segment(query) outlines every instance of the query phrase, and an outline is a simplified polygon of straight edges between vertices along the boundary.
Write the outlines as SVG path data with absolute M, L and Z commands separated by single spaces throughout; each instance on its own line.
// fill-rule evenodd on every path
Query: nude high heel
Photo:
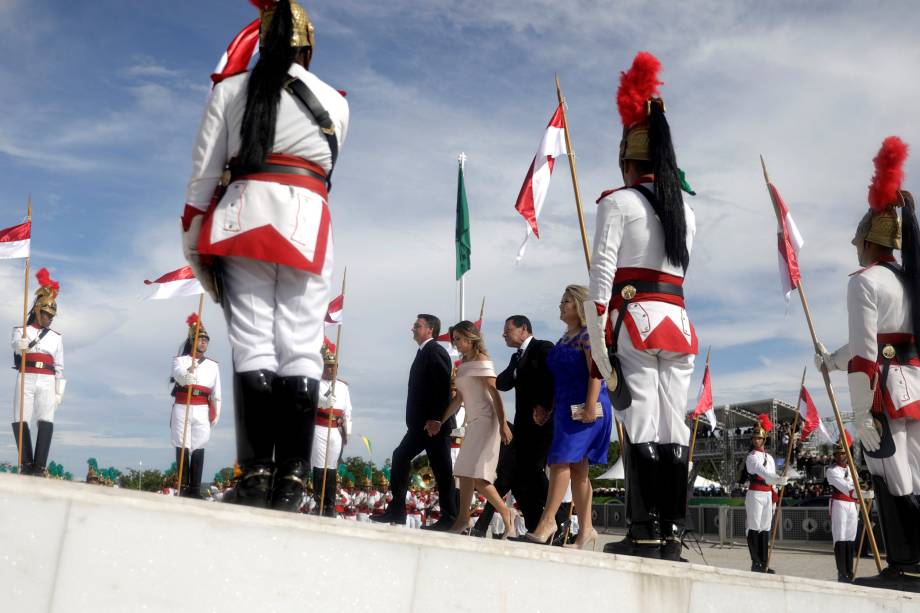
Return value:
M 591 535 L 580 545 L 576 543 L 564 544 L 563 547 L 567 548 L 585 550 L 596 551 L 596 545 L 598 534 L 596 530 L 592 528 Z

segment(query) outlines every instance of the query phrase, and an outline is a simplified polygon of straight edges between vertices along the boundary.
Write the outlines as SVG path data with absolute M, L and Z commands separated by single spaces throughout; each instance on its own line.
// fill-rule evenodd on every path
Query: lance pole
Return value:
M 790 431 L 788 449 L 787 447 L 783 473 L 784 477 L 788 475 L 789 466 L 794 445 L 794 439 L 799 420 L 800 414 L 798 404 L 801 404 L 801 391 L 803 387 L 807 369 L 807 365 L 803 370 L 802 378 L 799 389 L 799 400 L 797 404 L 795 417 Z M 768 569 L 773 552 L 776 536 L 781 521 L 782 505 L 786 485 L 782 485 L 779 492 L 776 510 L 773 520 L 773 525 L 771 529 L 771 537 L 768 549 L 767 561 L 766 565 Z
M 328 470 L 327 470 L 329 455 L 330 442 L 332 427 L 332 419 L 327 419 L 327 430 L 326 434 L 322 485 L 320 494 L 319 515 L 322 516 L 324 512 L 324 504 L 326 487 Z M 334 399 L 339 364 L 342 330 L 342 324 L 341 321 L 338 325 L 334 355 L 335 355 L 329 395 Z M 343 272 L 341 295 L 343 299 L 342 304 L 344 310 L 344 299 L 346 288 L 347 266 Z
M 882 573 L 882 564 L 869 513 L 858 477 L 858 473 L 849 447 L 846 440 L 844 423 L 826 365 L 822 364 L 820 370 L 835 418 L 841 439 L 841 443 L 845 451 L 849 470 L 854 479 L 854 485 L 870 544 L 878 571 Z M 797 289 L 805 316 L 815 353 L 819 353 L 820 344 L 813 321 L 807 300 L 803 281 L 800 276 Z M 760 158 L 766 183 L 770 192 L 771 200 L 780 228 L 783 227 L 780 210 L 773 196 L 773 192 L 769 189 L 770 181 L 762 155 Z
M 183 430 L 182 443 L 177 474 L 177 495 L 181 495 L 182 489 L 182 482 L 186 451 L 187 440 L 192 393 L 190 386 L 186 386 L 186 404 Z M 194 373 L 197 369 L 197 354 L 204 300 L 204 292 L 200 296 L 195 329 L 193 340 L 190 371 Z
M 691 439 L 690 448 L 688 459 L 689 463 L 693 461 L 693 459 L 699 423 L 699 415 L 697 415 L 694 420 L 694 426 Z M 711 346 L 707 350 L 704 375 L 709 371 L 710 364 Z M 711 372 L 710 374 L 710 391 L 711 389 Z
M 577 178 L 576 162 L 572 144 L 567 116 L 566 100 L 562 92 L 558 73 L 555 78 L 558 101 L 563 113 L 564 134 L 567 154 L 572 180 L 584 254 L 587 266 L 590 270 L 590 252 L 583 212 L 580 190 Z
M 19 380 L 19 397 L 18 450 L 17 470 L 18 474 L 22 475 L 22 456 L 24 443 L 23 439 L 24 435 L 24 417 L 25 383 L 27 349 L 24 349 L 21 354 Z M 23 311 L 22 339 L 27 341 L 28 309 L 29 279 L 30 273 L 30 256 L 25 257 L 25 275 L 24 288 Z M 32 212 L 32 200 L 30 194 L 28 198 L 27 213 L 27 222 L 31 222 Z M 30 232 L 30 244 L 31 242 L 31 230 Z

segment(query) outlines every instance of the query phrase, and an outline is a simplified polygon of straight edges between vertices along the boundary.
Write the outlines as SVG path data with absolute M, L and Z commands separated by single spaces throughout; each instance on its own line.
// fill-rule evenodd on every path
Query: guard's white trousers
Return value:
M 342 440 L 340 431 L 336 426 L 330 429 L 326 426 L 317 425 L 314 431 L 311 462 L 312 468 L 322 468 L 325 462 L 325 468 L 331 470 L 337 469 L 339 457 L 342 449 Z M 326 452 L 327 435 L 329 438 L 329 445 L 328 456 Z
M 772 527 L 773 508 L 772 495 L 770 492 L 748 490 L 745 500 L 746 520 L 746 531 L 769 531 Z
M 859 517 L 857 503 L 831 499 L 829 506 L 833 542 L 844 541 L 856 541 L 857 527 Z
M 204 448 L 210 438 L 211 430 L 209 419 L 209 405 L 190 405 L 188 428 L 185 438 L 185 447 L 191 451 Z M 173 404 L 170 423 L 171 431 L 171 442 L 173 447 L 180 449 L 183 445 L 183 430 L 185 426 L 186 410 L 186 404 Z
M 621 411 L 615 410 L 616 417 L 623 425 L 632 443 L 655 442 L 665 444 L 689 445 L 690 431 L 685 422 L 689 387 L 694 365 L 694 355 L 676 353 L 659 349 L 641 350 L 635 348 L 624 324 L 619 333 L 617 353 L 632 399 L 630 407 Z M 610 316 L 616 316 L 615 310 Z
M 920 494 L 920 421 L 906 418 L 894 419 L 887 418 L 896 450 L 890 458 L 877 459 L 864 455 L 871 475 L 883 477 L 891 494 L 895 496 L 901 496 L 913 494 Z
M 30 424 L 34 419 L 53 423 L 56 407 L 56 401 L 55 376 L 50 374 L 26 373 L 22 420 Z M 20 378 L 21 374 L 17 374 L 16 382 L 13 392 L 13 413 L 12 422 L 18 422 L 20 418 Z
M 235 373 L 264 369 L 282 376 L 303 376 L 319 380 L 323 367 L 320 351 L 324 336 L 324 319 L 328 308 L 330 283 L 333 268 L 332 243 L 330 239 L 321 275 L 316 275 L 294 268 L 247 258 L 235 257 L 222 257 L 228 333 L 231 345 Z

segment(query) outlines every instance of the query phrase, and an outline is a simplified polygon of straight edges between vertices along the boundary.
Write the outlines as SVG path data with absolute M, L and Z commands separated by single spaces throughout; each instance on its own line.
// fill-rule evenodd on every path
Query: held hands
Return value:
M 442 426 L 442 422 L 437 420 L 428 420 L 424 427 L 425 432 L 431 437 L 437 435 L 440 431 Z
M 506 445 L 510 444 L 513 438 L 511 430 L 506 421 L 501 424 L 499 431 L 502 443 Z

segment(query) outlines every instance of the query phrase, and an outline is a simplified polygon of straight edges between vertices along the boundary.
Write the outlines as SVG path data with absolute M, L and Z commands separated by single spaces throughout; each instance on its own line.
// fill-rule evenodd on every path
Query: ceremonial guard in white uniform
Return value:
M 775 485 L 784 486 L 787 481 L 785 476 L 781 476 L 776 473 L 774 458 L 765 449 L 766 437 L 773 426 L 766 414 L 759 414 L 760 423 L 754 427 L 752 434 L 752 449 L 745 460 L 745 469 L 749 479 L 745 501 L 747 542 L 752 563 L 752 572 L 773 573 L 767 566 L 770 531 L 771 531 L 776 493 Z
M 875 176 L 869 190 L 869 210 L 860 221 L 853 240 L 862 269 L 852 274 L 848 283 L 847 300 L 850 342 L 830 355 L 822 347 L 817 359 L 830 369 L 846 369 L 855 424 L 873 482 L 886 549 L 887 566 L 879 576 L 856 579 L 857 584 L 920 592 L 920 581 L 914 575 L 920 562 L 920 506 L 916 501 L 920 491 L 920 363 L 917 331 L 920 327 L 920 239 L 913 196 L 900 188 L 904 175 L 902 166 L 907 157 L 907 146 L 898 137 L 887 137 L 875 159 Z M 892 252 L 901 248 L 903 261 L 899 265 Z
M 36 275 L 39 285 L 27 322 L 25 337 L 21 326 L 12 329 L 11 345 L 14 355 L 14 366 L 18 372 L 14 391 L 12 425 L 15 440 L 22 455 L 22 474 L 44 476 L 51 445 L 55 412 L 62 401 L 65 387 L 63 345 L 62 336 L 50 327 L 57 312 L 56 300 L 59 290 L 59 284 L 51 279 L 47 269 L 43 268 Z M 22 405 L 22 437 L 20 441 L 20 422 L 21 360 L 25 357 L 24 398 Z M 34 421 L 38 423 L 34 457 L 32 443 L 30 425 Z
M 344 96 L 308 71 L 315 47 L 314 30 L 306 11 L 294 0 L 261 0 L 260 59 L 251 72 L 230 77 L 216 84 L 210 96 L 193 152 L 193 167 L 182 220 L 184 252 L 198 279 L 224 307 L 233 357 L 237 460 L 243 472 L 235 496 L 236 503 L 294 511 L 300 506 L 309 467 L 322 361 L 319 353 L 333 265 L 332 228 L 327 196 L 335 161 L 345 139 L 349 113 Z
M 838 442 L 834 450 L 834 464 L 826 470 L 826 478 L 829 484 L 833 488 L 829 508 L 836 566 L 838 571 L 838 581 L 850 583 L 854 578 L 854 559 L 857 544 L 856 539 L 859 516 L 854 482 L 849 470 L 846 452 L 843 446 Z M 848 431 L 846 435 L 848 445 L 852 443 Z
M 318 504 L 323 484 L 323 469 L 326 471 L 326 490 L 323 502 L 325 507 L 321 514 L 331 517 L 335 517 L 335 499 L 336 471 L 343 448 L 351 431 L 352 424 L 351 419 L 352 407 L 347 383 L 337 378 L 334 395 L 332 391 L 332 381 L 335 371 L 335 356 L 328 347 L 323 346 L 324 367 L 319 389 L 320 406 L 316 419 L 316 427 L 314 431 L 311 461 L 314 495 Z
M 176 451 L 176 464 L 186 466 L 180 495 L 199 498 L 204 462 L 205 447 L 220 416 L 221 408 L 221 390 L 219 366 L 216 361 L 205 356 L 209 343 L 209 336 L 202 321 L 198 335 L 198 344 L 194 367 L 192 367 L 192 348 L 196 333 L 197 314 L 193 314 L 187 319 L 188 333 L 180 354 L 173 359 L 171 379 L 174 383 L 172 394 L 174 398 L 170 422 L 172 444 Z M 182 460 L 183 449 L 186 455 Z
M 682 287 L 695 232 L 695 215 L 680 196 L 683 183 L 677 164 L 663 101 L 658 96 L 660 62 L 649 53 L 638 53 L 630 70 L 622 74 L 617 100 L 624 127 L 619 159 L 625 187 L 603 193 L 599 199 L 590 274 L 589 299 L 585 306 L 596 376 L 606 379 L 616 418 L 625 427 L 625 459 L 627 489 L 626 518 L 628 530 L 625 540 L 605 546 L 605 552 L 679 560 L 685 521 L 687 494 L 689 429 L 685 423 L 688 389 L 699 342 L 685 310 Z

